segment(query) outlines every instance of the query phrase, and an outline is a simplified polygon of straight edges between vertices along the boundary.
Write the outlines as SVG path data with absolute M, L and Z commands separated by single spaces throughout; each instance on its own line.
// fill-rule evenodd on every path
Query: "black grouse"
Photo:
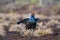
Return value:
M 31 18 L 28 18 L 21 20 L 18 22 L 16 23 L 18 24 L 22 23 L 26 25 L 26 27 L 25 25 L 26 29 L 35 29 L 37 24 L 37 22 L 39 19 L 34 17 L 36 16 L 33 14 L 29 17 Z

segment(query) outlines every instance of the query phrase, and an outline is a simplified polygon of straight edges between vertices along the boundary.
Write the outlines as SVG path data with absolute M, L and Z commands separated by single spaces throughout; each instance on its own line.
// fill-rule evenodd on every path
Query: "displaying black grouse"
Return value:
M 35 29 L 37 24 L 37 21 L 40 19 L 36 18 L 35 17 L 33 13 L 30 17 L 31 18 L 27 18 L 22 20 L 16 23 L 18 24 L 22 23 L 26 25 L 26 27 L 25 25 L 26 29 Z

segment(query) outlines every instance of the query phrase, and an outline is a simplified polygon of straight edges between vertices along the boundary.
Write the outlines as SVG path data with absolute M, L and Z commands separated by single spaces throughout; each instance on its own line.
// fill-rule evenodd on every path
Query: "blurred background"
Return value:
M 2 40 L 6 40 L 4 39 L 9 40 L 9 39 L 14 40 L 12 39 L 17 40 L 18 39 L 19 40 L 20 38 L 20 36 L 24 36 L 27 37 L 25 36 L 31 37 L 29 36 L 33 37 L 31 36 L 38 37 L 38 39 L 36 38 L 32 38 L 33 40 L 37 39 L 38 40 L 42 39 L 40 40 L 60 40 L 59 37 L 60 39 L 60 0 L 0 0 L 0 33 L 1 37 L 0 38 Z M 26 18 L 30 16 L 32 12 L 34 12 L 36 17 L 42 20 L 42 21 L 37 23 L 37 26 L 35 30 L 34 31 L 33 33 L 31 30 L 29 30 L 25 29 L 25 25 L 23 24 L 19 24 L 21 25 L 15 24 L 20 20 Z M 28 40 L 26 39 L 32 40 L 30 38 L 26 38 L 22 40 Z M 2 38 L 3 37 L 5 38 Z

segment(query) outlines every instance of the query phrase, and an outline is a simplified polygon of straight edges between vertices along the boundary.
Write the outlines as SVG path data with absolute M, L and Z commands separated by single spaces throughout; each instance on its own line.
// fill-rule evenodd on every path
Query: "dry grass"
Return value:
M 20 32 L 21 35 L 26 36 L 32 35 L 35 36 L 41 36 L 47 34 L 53 34 L 53 30 L 51 29 L 53 29 L 52 25 L 57 25 L 56 28 L 56 29 L 60 26 L 60 22 L 58 20 L 56 16 L 55 15 L 53 20 L 52 17 L 54 16 L 50 16 L 50 17 L 40 14 L 42 15 L 38 14 L 40 15 L 36 14 L 37 19 L 38 18 L 39 18 L 43 20 L 48 19 L 49 19 L 51 20 L 47 22 L 43 21 L 40 22 L 36 24 L 40 25 L 38 27 L 37 25 L 36 31 L 35 29 L 33 33 L 31 30 L 29 30 L 25 29 L 25 25 L 22 24 L 18 25 L 15 23 L 19 20 L 17 19 L 22 17 L 22 20 L 24 18 L 29 17 L 30 14 L 25 15 L 27 14 L 15 14 L 17 13 L 13 14 L 12 12 L 9 14 L 0 14 L 0 35 L 4 36 L 5 34 L 6 36 L 6 33 L 4 29 L 5 29 L 5 26 L 9 28 L 8 31 L 15 31 Z M 7 18 L 8 18 L 8 19 L 7 20 Z M 55 19 L 56 19 L 56 20 L 55 21 Z M 2 24 L 2 25 L 1 26 L 1 24 Z
M 49 28 L 45 30 L 44 29 L 42 30 L 39 29 L 34 32 L 34 36 L 42 36 L 48 34 L 52 34 L 53 32 L 51 28 Z

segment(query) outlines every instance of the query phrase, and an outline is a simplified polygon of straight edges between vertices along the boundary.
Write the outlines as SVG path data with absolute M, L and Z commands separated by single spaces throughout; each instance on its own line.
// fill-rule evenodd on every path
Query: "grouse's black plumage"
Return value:
M 27 18 L 22 20 L 16 23 L 18 24 L 22 23 L 26 25 L 26 27 L 25 25 L 26 29 L 35 29 L 37 22 L 39 19 L 37 17 L 36 19 L 33 13 L 30 17 L 31 18 Z

